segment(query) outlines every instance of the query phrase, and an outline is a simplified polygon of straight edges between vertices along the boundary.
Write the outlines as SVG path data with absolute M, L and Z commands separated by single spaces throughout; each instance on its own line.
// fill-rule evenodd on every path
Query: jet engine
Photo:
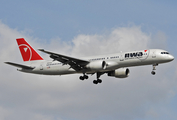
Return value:
M 92 61 L 94 62 L 90 62 L 87 66 L 86 64 L 86 68 L 93 70 L 102 70 L 106 69 L 106 62 L 104 61 Z
M 106 69 L 111 69 L 109 70 L 114 69 L 116 69 L 119 64 L 117 63 L 119 62 L 111 61 L 106 61 Z
M 112 76 L 118 78 L 124 78 L 128 77 L 130 72 L 128 68 L 119 68 L 119 69 L 109 72 L 108 71 L 108 76 Z

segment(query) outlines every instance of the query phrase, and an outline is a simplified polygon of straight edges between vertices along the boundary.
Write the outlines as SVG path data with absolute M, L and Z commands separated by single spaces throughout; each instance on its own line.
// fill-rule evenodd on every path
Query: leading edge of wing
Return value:
M 15 63 L 9 62 L 3 62 L 5 63 L 19 68 L 26 69 L 34 69 L 34 67 L 30 67 L 28 66 Z
M 88 64 L 89 62 L 89 61 L 81 59 L 76 58 L 63 55 L 56 53 L 44 50 L 45 49 L 37 49 L 40 51 L 51 55 L 55 55 L 59 57 L 60 57 L 61 61 L 59 61 L 63 63 L 62 60 L 62 58 L 65 62 L 65 60 L 68 61 L 73 61 L 78 64 Z M 65 64 L 65 63 L 64 62 L 64 64 Z

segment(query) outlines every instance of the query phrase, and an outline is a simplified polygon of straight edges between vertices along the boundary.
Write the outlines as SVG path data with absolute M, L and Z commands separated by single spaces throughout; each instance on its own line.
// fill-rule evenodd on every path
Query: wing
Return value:
M 59 54 L 44 50 L 45 49 L 38 49 L 38 50 L 48 54 L 51 56 L 49 57 L 60 62 L 64 64 L 69 64 L 71 67 L 72 68 L 77 71 L 83 70 L 85 66 L 86 65 L 90 62 L 89 61 L 80 59 L 67 56 Z
M 26 69 L 34 69 L 34 67 L 32 67 L 28 66 L 15 63 L 9 62 L 5 62 L 5 63 L 19 68 Z

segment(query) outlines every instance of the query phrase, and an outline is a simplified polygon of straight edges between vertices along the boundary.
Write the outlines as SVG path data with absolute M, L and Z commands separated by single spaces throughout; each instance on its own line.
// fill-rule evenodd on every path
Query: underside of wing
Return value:
M 34 69 L 34 67 L 32 67 L 28 66 L 15 63 L 9 62 L 5 62 L 5 63 L 19 68 L 26 69 Z
M 48 51 L 47 51 L 43 49 L 37 49 L 40 51 L 46 53 L 50 55 L 50 59 L 51 58 L 60 62 L 64 64 L 69 64 L 71 67 L 72 68 L 76 70 L 77 71 L 83 70 L 84 66 L 88 64 L 89 62 L 89 61 L 76 58 L 63 55 Z

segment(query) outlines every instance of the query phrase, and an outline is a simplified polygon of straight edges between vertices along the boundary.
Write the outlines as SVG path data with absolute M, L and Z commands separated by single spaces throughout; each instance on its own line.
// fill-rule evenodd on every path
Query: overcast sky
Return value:
M 157 66 L 156 76 L 151 76 L 152 66 L 134 67 L 130 68 L 130 76 L 125 79 L 119 79 L 105 75 L 101 76 L 103 83 L 96 85 L 92 83 L 96 76 L 90 76 L 88 80 L 82 81 L 79 80 L 79 74 L 62 76 L 47 76 L 28 74 L 17 71 L 15 67 L 4 64 L 4 62 L 9 61 L 24 64 L 15 39 L 23 36 L 35 49 L 42 48 L 59 53 L 76 57 L 116 53 L 122 51 L 140 50 L 154 48 L 158 48 L 167 50 L 177 59 L 177 33 L 177 1 L 153 0 L 144 1 L 136 0 L 91 0 L 87 1 L 79 0 L 72 1 L 66 0 L 31 0 L 27 1 L 21 0 L 1 0 L 0 3 L 0 84 L 0 120 L 67 120 L 105 120 L 110 119 L 133 120 L 173 120 L 177 119 L 177 60 L 169 63 Z M 45 59 L 50 60 L 48 55 L 39 52 Z

